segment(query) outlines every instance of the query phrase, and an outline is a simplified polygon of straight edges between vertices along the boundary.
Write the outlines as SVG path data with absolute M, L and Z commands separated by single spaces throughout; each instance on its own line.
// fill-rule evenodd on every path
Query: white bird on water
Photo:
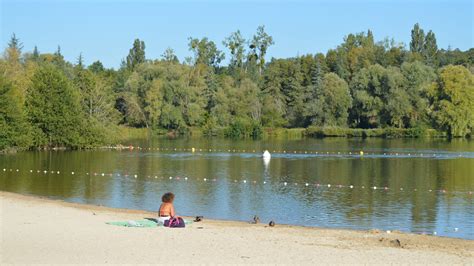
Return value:
M 270 159 L 271 157 L 271 155 L 269 151 L 267 150 L 265 150 L 262 156 L 264 159 Z
M 266 172 L 268 169 L 271 158 L 271 155 L 269 151 L 267 150 L 266 149 L 262 155 L 264 165 L 265 169 Z

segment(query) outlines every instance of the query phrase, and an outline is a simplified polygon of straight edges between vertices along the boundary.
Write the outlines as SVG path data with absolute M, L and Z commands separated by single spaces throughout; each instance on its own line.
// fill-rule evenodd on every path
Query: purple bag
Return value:
M 168 220 L 165 221 L 164 224 L 165 227 L 176 228 L 183 228 L 185 227 L 185 223 L 183 219 L 181 217 L 175 218 L 177 217 L 173 217 Z

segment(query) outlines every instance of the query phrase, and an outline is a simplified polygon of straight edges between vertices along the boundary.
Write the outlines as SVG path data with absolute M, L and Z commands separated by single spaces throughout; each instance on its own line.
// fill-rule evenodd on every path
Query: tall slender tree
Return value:
M 15 33 L 13 33 L 8 44 L 8 48 L 17 50 L 20 54 L 23 47 L 23 45 L 18 38 L 17 38 Z
M 253 49 L 254 53 L 257 57 L 257 62 L 259 74 L 262 74 L 263 68 L 265 64 L 265 56 L 269 47 L 274 44 L 273 38 L 269 34 L 265 32 L 265 26 L 262 25 L 257 28 L 257 31 L 252 40 L 250 44 L 250 48 Z
M 130 50 L 125 62 L 126 67 L 130 70 L 134 70 L 136 66 L 144 62 L 145 62 L 145 43 L 139 39 L 138 38 L 134 40 L 133 46 Z
M 36 45 L 35 44 L 34 49 L 32 54 L 32 58 L 36 61 L 38 61 L 40 54 Z
M 242 36 L 240 31 L 238 30 L 234 32 L 223 41 L 223 43 L 229 50 L 231 54 L 231 57 L 229 65 L 230 68 L 238 69 L 243 67 L 243 62 L 244 58 L 245 48 L 244 46 L 246 41 Z
M 84 67 L 83 63 L 83 59 L 82 52 L 81 52 L 78 57 L 77 59 L 77 63 L 76 66 L 82 69 Z
M 425 35 L 423 29 L 418 25 L 420 24 L 416 23 L 413 28 L 411 32 L 410 51 L 413 53 L 422 53 L 425 41 Z
M 437 56 L 438 52 L 438 48 L 436 38 L 434 33 L 430 30 L 427 34 L 425 38 L 425 41 L 423 47 L 423 54 L 426 64 L 432 66 L 436 66 L 438 62 Z

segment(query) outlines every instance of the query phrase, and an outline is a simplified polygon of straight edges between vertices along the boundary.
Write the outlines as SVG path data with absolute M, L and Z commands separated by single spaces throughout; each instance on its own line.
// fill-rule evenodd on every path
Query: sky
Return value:
M 451 47 L 466 50 L 473 47 L 473 0 L 433 1 L 410 0 L 312 1 L 289 1 L 275 0 L 239 1 L 231 0 L 225 1 L 209 0 L 165 1 L 83 0 L 46 0 L 42 1 L 28 0 L 0 0 L 0 12 L 1 48 L 4 49 L 13 32 L 22 41 L 25 51 L 31 51 L 36 44 L 41 53 L 54 52 L 60 44 L 65 59 L 74 62 L 81 52 L 87 65 L 99 59 L 106 67 L 118 67 L 129 51 L 135 38 L 145 41 L 147 59 L 157 59 L 168 46 L 174 49 L 180 60 L 192 55 L 188 48 L 188 37 L 207 37 L 215 42 L 221 50 L 227 51 L 221 42 L 231 33 L 239 29 L 248 40 L 253 35 L 259 25 L 264 25 L 267 32 L 272 36 L 276 44 L 268 49 L 268 57 L 286 58 L 310 53 L 325 52 L 341 43 L 347 34 L 365 31 L 371 28 L 377 41 L 388 37 L 404 43 L 408 46 L 413 25 L 418 22 L 426 32 L 431 29 L 436 35 L 439 48 Z

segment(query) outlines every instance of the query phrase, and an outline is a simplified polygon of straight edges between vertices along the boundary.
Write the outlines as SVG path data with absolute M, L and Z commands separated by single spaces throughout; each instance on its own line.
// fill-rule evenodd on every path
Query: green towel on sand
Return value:
M 145 219 L 143 220 L 135 220 L 123 221 L 111 222 L 107 222 L 106 224 L 119 226 L 130 227 L 151 227 L 164 226 L 152 220 Z M 192 221 L 186 220 L 184 220 L 185 224 L 187 225 L 192 223 Z

